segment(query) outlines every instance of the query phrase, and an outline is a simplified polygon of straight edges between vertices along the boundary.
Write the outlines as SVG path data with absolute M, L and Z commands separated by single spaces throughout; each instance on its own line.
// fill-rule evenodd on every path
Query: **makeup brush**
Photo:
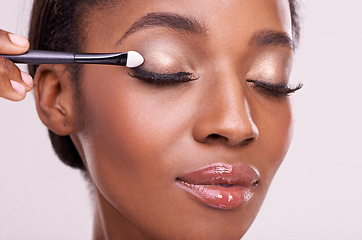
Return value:
M 120 53 L 78 53 L 76 54 L 63 52 L 49 51 L 33 50 L 19 55 L 0 55 L 0 56 L 8 59 L 16 63 L 22 63 L 39 65 L 40 64 L 73 64 L 71 63 L 80 64 L 97 64 L 114 65 L 125 66 L 131 68 L 137 67 L 144 63 L 144 58 L 138 52 L 132 51 Z

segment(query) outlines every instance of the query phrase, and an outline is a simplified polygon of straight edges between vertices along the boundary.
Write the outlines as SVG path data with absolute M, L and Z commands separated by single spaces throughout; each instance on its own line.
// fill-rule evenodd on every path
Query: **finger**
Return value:
M 23 80 L 23 85 L 25 88 L 27 92 L 31 91 L 31 90 L 33 87 L 33 79 L 28 73 L 21 71 L 20 70 L 21 78 L 22 82 Z
M 26 38 L 19 35 L 16 35 L 0 29 L 0 54 L 21 54 L 26 52 L 29 48 L 29 42 Z
M 26 74 L 25 72 L 21 72 L 16 66 L 16 65 L 9 60 L 8 59 L 0 58 L 0 97 L 10 100 L 19 101 L 25 98 L 26 92 L 31 90 L 33 85 L 33 81 L 30 75 Z

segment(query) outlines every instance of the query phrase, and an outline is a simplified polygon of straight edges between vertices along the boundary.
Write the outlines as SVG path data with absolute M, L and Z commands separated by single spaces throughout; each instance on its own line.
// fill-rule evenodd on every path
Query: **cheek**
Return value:
M 83 112 L 87 116 L 86 125 L 81 138 L 87 165 L 96 186 L 108 200 L 119 207 L 124 206 L 128 200 L 139 201 L 139 206 L 145 203 L 138 193 L 142 191 L 144 195 L 153 196 L 156 188 L 159 193 L 170 190 L 170 182 L 174 181 L 175 152 L 178 146 L 190 140 L 188 136 L 190 125 L 189 121 L 194 110 L 190 105 L 191 98 L 187 101 L 172 91 L 162 94 L 155 92 L 154 88 L 130 77 L 125 73 L 116 68 L 102 69 L 108 66 L 92 66 L 92 68 L 85 68 L 82 91 L 85 102 Z M 108 74 L 108 76 L 100 75 L 100 72 Z M 120 71 L 119 77 L 114 71 Z M 100 83 L 96 83 L 98 79 L 102 79 Z
M 283 103 L 263 103 L 258 109 L 260 112 L 256 121 L 260 132 L 260 136 L 258 140 L 263 149 L 260 149 L 259 153 L 260 155 L 258 165 L 259 163 L 259 168 L 265 182 L 269 185 L 283 160 L 288 150 L 293 132 L 293 119 L 291 109 L 290 100 L 286 99 Z

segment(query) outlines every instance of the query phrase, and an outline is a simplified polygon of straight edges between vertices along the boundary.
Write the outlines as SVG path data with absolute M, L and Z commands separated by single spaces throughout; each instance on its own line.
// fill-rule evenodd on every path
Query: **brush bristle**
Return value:
M 126 66 L 130 68 L 134 68 L 139 66 L 143 64 L 144 60 L 143 56 L 139 53 L 135 51 L 129 51 L 128 54 Z

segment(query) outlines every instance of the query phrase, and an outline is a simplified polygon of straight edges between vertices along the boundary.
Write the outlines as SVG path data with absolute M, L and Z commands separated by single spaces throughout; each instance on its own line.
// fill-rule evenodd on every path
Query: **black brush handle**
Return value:
M 76 54 L 75 57 L 75 63 L 86 64 L 102 64 L 115 65 L 126 66 L 127 61 L 128 57 L 128 53 L 82 53 L 80 54 Z

